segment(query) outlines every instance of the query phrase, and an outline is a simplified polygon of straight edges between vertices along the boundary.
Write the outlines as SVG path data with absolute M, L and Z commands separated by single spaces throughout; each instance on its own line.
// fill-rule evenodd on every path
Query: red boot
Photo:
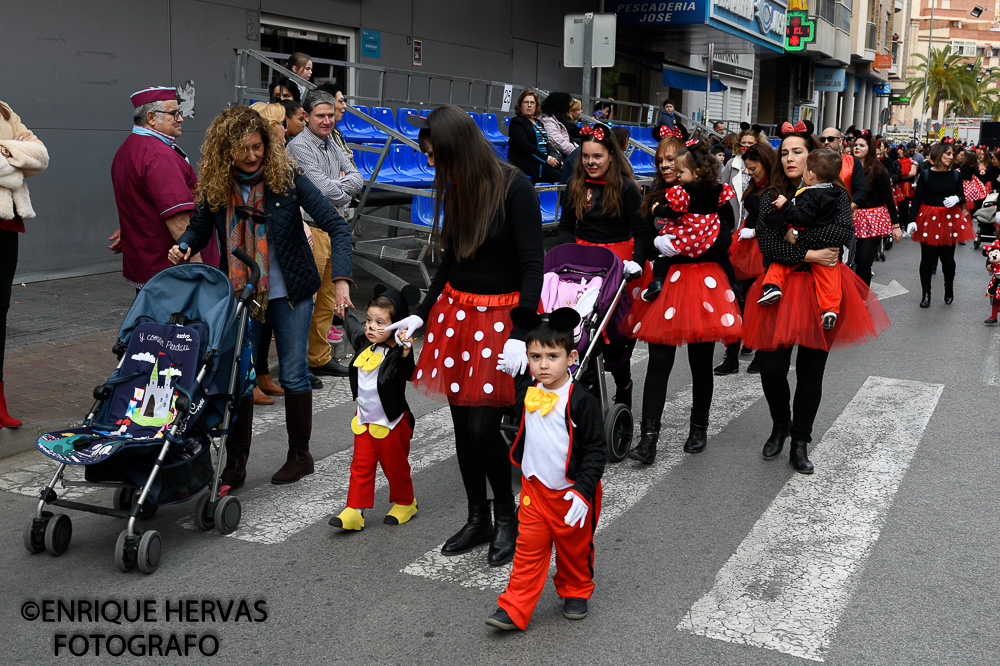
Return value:
M 0 381 L 0 426 L 14 428 L 21 426 L 22 422 L 12 417 L 8 412 L 4 392 L 4 383 Z

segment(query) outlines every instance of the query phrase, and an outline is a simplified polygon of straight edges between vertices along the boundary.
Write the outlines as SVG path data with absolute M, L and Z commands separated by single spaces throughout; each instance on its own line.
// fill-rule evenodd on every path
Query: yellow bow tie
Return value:
M 540 415 L 544 416 L 554 408 L 559 399 L 559 395 L 554 392 L 548 392 L 536 387 L 528 387 L 525 399 L 525 408 L 530 412 L 537 410 L 541 407 Z
M 376 346 L 372 345 L 357 356 L 352 365 L 366 371 L 371 371 L 377 368 L 383 359 L 383 353 L 374 351 Z

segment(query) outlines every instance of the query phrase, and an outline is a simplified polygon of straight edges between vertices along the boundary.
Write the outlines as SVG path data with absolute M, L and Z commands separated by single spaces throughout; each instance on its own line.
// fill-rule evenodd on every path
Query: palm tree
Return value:
M 911 96 L 918 95 L 923 96 L 925 107 L 931 110 L 932 119 L 936 119 L 938 106 L 941 101 L 949 101 L 961 106 L 972 106 L 976 100 L 978 85 L 975 80 L 980 67 L 976 67 L 970 72 L 966 67 L 967 63 L 965 57 L 951 53 L 951 45 L 939 49 L 932 49 L 929 60 L 922 54 L 912 54 L 921 62 L 913 68 L 918 73 L 907 80 L 906 92 Z

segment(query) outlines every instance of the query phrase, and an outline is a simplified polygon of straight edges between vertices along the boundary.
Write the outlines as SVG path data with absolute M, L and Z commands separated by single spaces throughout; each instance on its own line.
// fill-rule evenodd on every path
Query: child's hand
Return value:
M 775 200 L 774 204 L 776 208 L 781 209 L 782 207 L 787 201 L 786 197 L 782 195 L 778 195 Z
M 405 334 L 401 331 L 397 331 L 396 336 L 397 342 L 403 346 L 403 350 L 402 355 L 405 357 L 409 355 L 412 349 L 413 339 L 408 330 Z

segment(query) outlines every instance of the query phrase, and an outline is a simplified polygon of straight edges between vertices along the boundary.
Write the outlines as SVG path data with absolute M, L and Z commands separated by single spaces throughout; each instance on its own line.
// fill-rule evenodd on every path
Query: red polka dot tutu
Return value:
M 891 218 L 888 210 L 884 205 L 874 208 L 858 208 L 853 211 L 853 217 L 855 236 L 858 240 L 891 235 Z
M 756 304 L 762 293 L 761 279 L 754 283 L 747 296 L 745 309 L 744 344 L 753 349 L 769 351 L 798 344 L 807 347 L 829 351 L 864 344 L 874 339 L 890 326 L 890 322 L 875 293 L 846 265 L 841 263 L 842 295 L 838 319 L 833 329 L 824 330 L 816 297 L 815 282 L 811 271 L 793 271 L 788 276 L 782 298 L 772 305 L 764 306 Z
M 977 178 L 974 177 L 969 180 L 963 181 L 963 187 L 966 200 L 970 203 L 984 199 L 988 193 L 983 183 Z
M 892 186 L 892 192 L 894 203 L 898 204 L 901 201 L 906 198 L 903 187 L 902 183 L 898 183 Z
M 447 283 L 431 310 L 426 327 L 426 337 L 414 373 L 413 386 L 431 398 L 447 400 L 451 404 L 465 406 L 507 406 L 515 403 L 514 378 L 497 370 L 497 354 L 501 352 L 511 332 L 510 310 L 519 303 L 519 293 L 492 295 L 475 294 L 457 291 Z
M 742 335 L 742 320 L 735 295 L 721 266 L 713 262 L 701 262 L 671 266 L 664 286 L 656 301 L 648 304 L 640 299 L 635 300 L 622 327 L 625 334 L 649 343 L 677 346 L 687 343 L 718 341 L 728 344 L 737 341 Z
M 969 241 L 974 238 L 973 224 L 967 212 L 959 206 L 948 208 L 922 205 L 916 218 L 917 230 L 912 236 L 913 240 L 920 243 L 934 246 L 953 245 L 959 242 Z
M 738 235 L 734 233 L 734 237 L 729 249 L 729 255 L 736 277 L 741 280 L 754 279 L 761 275 L 764 271 L 763 260 L 757 239 L 753 238 L 738 241 Z

